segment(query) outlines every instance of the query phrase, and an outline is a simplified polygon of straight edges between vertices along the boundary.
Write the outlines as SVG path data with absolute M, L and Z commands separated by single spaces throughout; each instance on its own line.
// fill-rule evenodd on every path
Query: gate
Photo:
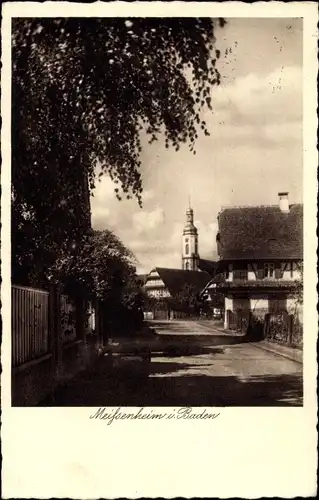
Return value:
M 227 315 L 227 320 L 228 328 L 232 330 L 235 330 L 237 327 L 237 323 L 236 314 L 232 311 L 228 309 L 226 313 Z
M 250 312 L 251 311 L 247 310 L 238 309 L 236 312 L 236 330 L 246 334 L 247 333 L 250 319 Z
M 168 310 L 159 309 L 155 309 L 154 312 L 154 319 L 157 320 L 168 320 L 169 318 L 168 314 Z

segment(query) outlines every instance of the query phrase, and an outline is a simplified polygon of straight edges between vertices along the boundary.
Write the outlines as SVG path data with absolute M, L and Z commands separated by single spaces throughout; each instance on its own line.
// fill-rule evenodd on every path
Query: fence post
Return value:
M 268 339 L 269 335 L 270 321 L 270 314 L 268 313 L 266 313 L 264 318 L 263 333 L 263 337 L 264 339 Z
M 61 312 L 60 295 L 60 291 L 57 285 L 51 285 L 49 291 L 49 320 L 50 342 L 50 350 L 52 354 L 53 366 L 53 371 L 55 376 L 59 377 L 62 369 L 62 354 L 63 344 L 61 324 Z
M 288 345 L 290 346 L 292 345 L 293 335 L 293 315 L 289 315 L 287 319 L 288 337 Z

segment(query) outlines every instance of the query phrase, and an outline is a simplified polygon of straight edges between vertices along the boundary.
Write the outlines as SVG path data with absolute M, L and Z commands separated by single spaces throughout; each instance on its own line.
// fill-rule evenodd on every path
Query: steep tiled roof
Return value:
M 155 268 L 167 288 L 172 295 L 179 293 L 185 284 L 192 285 L 196 288 L 196 291 L 200 292 L 210 280 L 211 276 L 206 272 L 186 270 L 175 269 L 165 268 Z
M 248 259 L 303 259 L 303 204 L 295 205 L 291 205 L 289 213 L 283 213 L 278 206 L 235 207 L 223 209 L 220 213 L 218 218 L 219 224 L 219 233 L 217 239 L 217 243 L 220 259 L 225 260 Z
M 199 259 L 199 263 L 198 266 L 201 271 L 204 271 L 208 273 L 212 277 L 214 277 L 215 276 L 218 264 L 216 261 L 212 261 L 205 259 Z

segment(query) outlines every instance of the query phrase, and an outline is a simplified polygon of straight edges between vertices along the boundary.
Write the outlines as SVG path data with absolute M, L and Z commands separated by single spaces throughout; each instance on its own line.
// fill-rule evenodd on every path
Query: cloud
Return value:
M 137 212 L 133 214 L 133 221 L 134 227 L 137 233 L 141 233 L 156 229 L 163 224 L 164 220 L 164 209 L 158 206 L 154 210 L 150 211 L 145 211 Z
M 111 210 L 111 209 L 114 204 L 114 201 L 116 201 L 114 190 L 116 186 L 109 177 L 105 175 L 97 182 L 91 201 L 92 223 L 93 227 L 97 229 L 103 229 L 107 227 L 112 223 L 112 217 L 110 216 L 116 212 Z
M 95 229 L 101 229 L 106 228 L 122 232 L 132 228 L 132 217 L 134 213 L 141 215 L 142 211 L 139 207 L 136 199 L 128 200 L 124 198 L 120 201 L 116 198 L 115 189 L 119 185 L 114 183 L 106 173 L 96 184 L 91 201 L 92 224 Z M 143 192 L 143 204 L 145 209 L 149 208 L 151 205 L 155 195 L 154 190 L 148 189 Z M 137 215 L 137 219 L 140 217 Z
M 112 198 L 114 195 L 114 189 L 116 188 L 116 184 L 111 180 L 109 176 L 105 175 L 96 183 L 94 194 L 94 196 L 95 200 L 99 201 L 104 200 L 107 198 Z
M 177 269 L 181 269 L 181 254 L 178 252 L 167 252 L 158 250 L 158 251 L 151 254 L 147 256 L 143 256 L 143 260 L 137 267 L 137 272 L 142 273 L 148 273 L 152 269 L 156 267 L 163 267 Z
M 140 263 L 137 267 L 140 273 L 148 272 L 154 267 L 164 267 L 180 269 L 182 264 L 182 237 L 183 223 L 176 223 L 166 229 L 165 234 L 170 233 L 169 237 L 158 235 L 157 239 L 152 239 L 144 238 L 132 240 L 128 243 L 129 246 L 136 255 Z M 214 261 L 217 257 L 216 246 L 216 235 L 218 227 L 217 222 L 214 222 L 206 224 L 202 221 L 195 221 L 195 224 L 198 229 L 199 239 L 199 253 L 201 258 L 206 258 Z
M 143 209 L 139 208 L 135 200 L 117 200 L 114 193 L 115 184 L 107 177 L 103 177 L 92 199 L 92 212 L 93 228 L 110 228 L 120 237 L 125 245 L 133 251 L 140 263 L 140 272 L 148 272 L 154 267 L 181 267 L 181 240 L 189 193 L 191 197 L 199 234 L 199 253 L 202 258 L 216 259 L 217 215 L 223 205 L 276 204 L 279 190 L 288 190 L 292 203 L 302 202 L 302 91 L 303 85 L 302 62 L 302 21 L 289 21 L 295 28 L 287 31 L 285 19 L 232 19 L 225 29 L 225 47 L 232 46 L 233 61 L 225 60 L 222 69 L 222 85 L 213 88 L 211 94 L 214 113 L 208 112 L 202 114 L 211 136 L 200 135 L 196 144 L 196 157 L 189 153 L 187 144 L 182 145 L 178 153 L 166 148 L 164 135 L 151 146 L 142 134 L 141 172 L 145 190 L 143 194 Z M 279 45 L 274 38 L 280 39 Z
M 155 195 L 154 190 L 150 189 L 149 190 L 145 190 L 142 195 L 142 198 L 144 203 L 150 200 L 154 199 Z
M 302 69 L 298 67 L 281 66 L 267 75 L 260 75 L 256 73 L 250 73 L 245 76 L 235 79 L 233 83 L 226 86 L 221 86 L 212 91 L 212 101 L 218 122 L 222 122 L 230 119 L 231 123 L 245 126 L 257 124 L 265 125 L 273 122 L 294 121 L 301 120 L 302 116 L 302 86 L 303 82 Z
M 210 259 L 212 260 L 216 258 L 216 235 L 218 230 L 218 226 L 217 222 L 213 222 L 206 225 L 203 221 L 199 220 L 194 222 L 198 230 L 198 245 L 200 257 Z
M 281 143 L 286 140 L 293 141 L 300 141 L 302 137 L 303 130 L 302 125 L 302 121 L 283 122 L 277 124 L 275 123 L 263 127 L 263 132 L 265 137 L 273 142 Z

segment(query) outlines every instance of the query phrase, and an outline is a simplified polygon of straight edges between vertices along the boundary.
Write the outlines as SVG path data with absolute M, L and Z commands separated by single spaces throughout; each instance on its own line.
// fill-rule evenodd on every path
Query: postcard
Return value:
M 317 147 L 317 7 L 312 2 L 111 2 L 77 3 L 59 2 L 4 2 L 2 13 L 1 143 L 2 157 L 1 239 L 2 369 L 2 472 L 3 498 L 190 498 L 195 497 L 240 498 L 316 496 L 317 433 L 316 346 L 318 330 L 316 252 Z

